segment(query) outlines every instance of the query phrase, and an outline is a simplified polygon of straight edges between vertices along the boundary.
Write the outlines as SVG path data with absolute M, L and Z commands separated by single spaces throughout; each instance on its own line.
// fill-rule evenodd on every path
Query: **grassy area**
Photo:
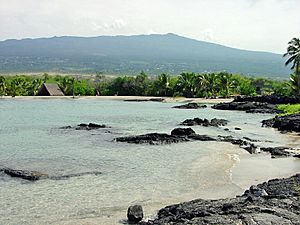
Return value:
M 300 104 L 284 104 L 276 106 L 279 107 L 277 108 L 281 110 L 284 112 L 280 115 L 286 115 L 300 113 Z

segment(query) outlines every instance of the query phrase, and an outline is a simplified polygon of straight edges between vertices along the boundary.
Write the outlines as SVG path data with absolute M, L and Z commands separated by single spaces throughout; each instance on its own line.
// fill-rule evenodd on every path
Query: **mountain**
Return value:
M 81 73 L 91 73 L 100 72 L 116 74 L 135 74 L 143 70 L 147 73 L 152 74 L 159 74 L 164 72 L 171 74 L 178 74 L 185 71 L 192 72 L 201 72 L 226 71 L 234 73 L 242 73 L 248 75 L 257 75 L 271 77 L 288 77 L 290 70 L 284 67 L 284 60 L 281 55 L 267 52 L 250 51 L 232 48 L 217 44 L 200 41 L 172 34 L 158 35 L 160 34 L 154 34 L 150 35 L 120 36 L 80 37 L 71 37 L 65 36 L 61 37 L 13 40 L 0 41 L 0 72 L 58 72 Z

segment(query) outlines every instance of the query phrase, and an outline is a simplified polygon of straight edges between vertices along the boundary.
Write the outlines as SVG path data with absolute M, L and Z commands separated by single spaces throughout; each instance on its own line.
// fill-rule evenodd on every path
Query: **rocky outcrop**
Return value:
M 261 151 L 267 152 L 271 154 L 272 158 L 281 157 L 295 156 L 295 154 L 288 150 L 294 150 L 287 147 L 260 147 L 252 142 L 258 142 L 258 140 L 254 140 L 246 137 L 240 138 L 236 138 L 232 136 L 222 136 L 220 135 L 216 137 L 205 135 L 196 134 L 194 130 L 190 128 L 176 128 L 170 132 L 172 134 L 160 133 L 152 133 L 141 135 L 122 137 L 114 139 L 118 142 L 124 142 L 136 144 L 152 144 L 150 145 L 168 144 L 192 141 L 209 141 L 228 142 L 234 145 L 238 145 L 241 148 L 247 151 L 251 154 L 255 154 Z
M 234 102 L 262 102 L 272 104 L 295 104 L 300 103 L 300 98 L 298 97 L 292 96 L 292 97 L 277 95 L 264 95 L 262 96 L 239 96 L 234 99 Z
M 132 205 L 134 206 L 130 206 L 127 211 L 127 216 L 129 224 L 130 223 L 136 223 L 140 222 L 143 218 L 143 209 L 141 205 Z
M 213 109 L 224 110 L 230 110 L 245 111 L 248 113 L 270 113 L 272 114 L 277 113 L 281 113 L 282 111 L 278 109 L 277 109 L 276 105 L 267 103 L 265 102 L 238 102 L 232 101 L 234 102 L 224 103 L 220 103 L 212 106 Z
M 254 186 L 253 186 L 242 195 L 232 199 L 208 200 L 199 199 L 174 205 L 167 206 L 159 211 L 156 219 L 145 222 L 141 222 L 138 224 L 149 225 L 168 225 L 166 224 L 179 225 L 187 224 L 191 225 L 195 224 L 200 225 L 234 225 L 241 224 L 250 225 L 275 224 L 296 225 L 300 225 L 300 174 L 284 179 L 276 179 Z
M 93 130 L 103 128 L 111 128 L 103 124 L 89 123 L 90 124 L 81 123 L 74 127 L 70 126 L 59 127 L 61 128 L 59 129 L 68 129 L 83 130 Z
M 228 121 L 224 119 L 219 119 L 215 118 L 210 120 L 210 121 L 207 119 L 196 118 L 192 119 L 188 119 L 182 122 L 180 125 L 191 126 L 199 125 L 204 126 L 214 126 L 216 127 L 223 126 L 227 125 Z
M 51 176 L 47 174 L 36 171 L 22 170 L 13 169 L 9 168 L 2 168 L 0 171 L 1 172 L 9 176 L 16 178 L 18 178 L 31 181 L 36 181 L 42 179 L 60 180 L 67 179 L 74 177 L 77 177 L 87 175 L 99 175 L 103 173 L 96 171 L 90 172 L 86 172 L 70 174 L 57 176 Z
M 273 118 L 274 119 L 264 120 L 262 122 L 262 126 L 276 128 L 281 131 L 289 131 L 300 132 L 300 113 L 296 114 L 295 114 L 277 117 Z
M 202 105 L 197 103 L 187 103 L 187 104 L 176 106 L 172 107 L 174 108 L 181 109 L 196 109 L 203 108 L 207 108 L 207 105 L 203 105 L 202 103 Z

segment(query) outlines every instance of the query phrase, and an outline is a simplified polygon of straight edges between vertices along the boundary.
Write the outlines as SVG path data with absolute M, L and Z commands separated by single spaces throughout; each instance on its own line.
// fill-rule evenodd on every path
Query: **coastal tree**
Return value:
M 2 96 L 6 94 L 6 80 L 4 76 L 0 76 L 0 96 Z
M 291 65 L 291 69 L 294 70 L 295 70 L 295 75 L 297 78 L 295 79 L 291 77 L 294 81 L 298 81 L 295 83 L 295 82 L 291 84 L 297 85 L 297 87 L 293 89 L 296 91 L 295 94 L 300 95 L 300 39 L 298 38 L 293 38 L 289 43 L 288 41 L 288 45 L 287 52 L 282 56 L 287 57 L 288 55 L 288 58 L 286 62 L 285 63 L 286 66 Z

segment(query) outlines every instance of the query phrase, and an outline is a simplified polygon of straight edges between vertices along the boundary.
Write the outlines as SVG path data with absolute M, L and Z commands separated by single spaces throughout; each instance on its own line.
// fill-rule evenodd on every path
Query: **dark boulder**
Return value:
M 181 109 L 196 109 L 203 108 L 207 108 L 207 105 L 203 105 L 196 103 L 187 103 L 187 104 L 176 106 L 172 107 L 174 108 Z
M 171 135 L 176 136 L 188 136 L 196 133 L 195 132 L 193 129 L 189 128 L 176 128 L 171 131 Z
M 134 206 L 130 206 L 127 211 L 127 216 L 129 223 L 136 223 L 140 222 L 143 218 L 143 209 L 141 205 L 132 205 Z
M 262 126 L 276 128 L 281 131 L 291 131 L 300 132 L 300 113 L 296 114 L 295 114 L 277 117 L 273 118 L 274 119 L 264 120 L 262 122 Z
M 219 119 L 215 118 L 209 121 L 208 119 L 195 118 L 193 119 L 187 119 L 181 123 L 181 125 L 190 126 L 200 125 L 203 126 L 213 126 L 217 127 L 219 126 L 223 126 L 227 125 L 228 121 L 224 119 Z

